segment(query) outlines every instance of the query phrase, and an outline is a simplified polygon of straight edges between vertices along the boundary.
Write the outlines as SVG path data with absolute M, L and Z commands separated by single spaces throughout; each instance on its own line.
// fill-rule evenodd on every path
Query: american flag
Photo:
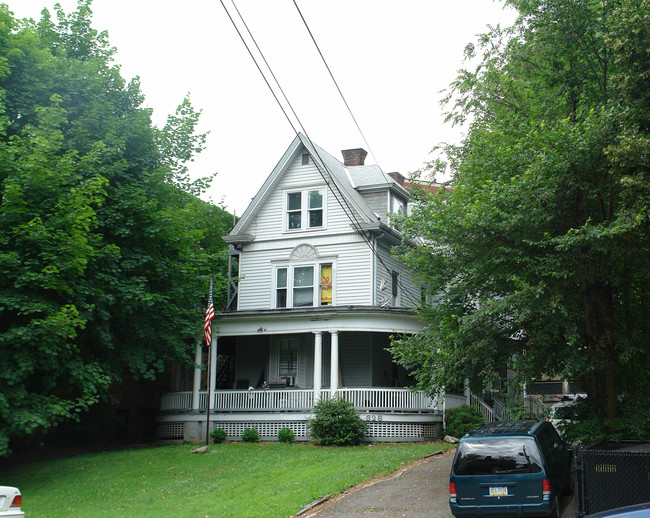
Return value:
M 208 304 L 205 316 L 204 327 L 204 338 L 206 343 L 206 347 L 211 346 L 212 330 L 211 322 L 214 317 L 213 292 L 213 282 L 211 278 L 211 281 L 209 295 Z

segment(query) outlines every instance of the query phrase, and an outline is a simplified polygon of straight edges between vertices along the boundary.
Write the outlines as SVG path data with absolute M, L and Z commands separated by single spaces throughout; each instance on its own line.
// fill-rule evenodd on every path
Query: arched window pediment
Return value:
M 292 251 L 289 256 L 289 261 L 309 261 L 318 259 L 318 253 L 315 247 L 311 245 L 307 244 L 300 244 L 295 247 Z

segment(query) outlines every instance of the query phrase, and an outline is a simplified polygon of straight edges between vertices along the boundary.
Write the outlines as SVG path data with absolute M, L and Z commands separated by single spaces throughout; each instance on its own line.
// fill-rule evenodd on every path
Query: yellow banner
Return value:
M 321 305 L 326 305 L 332 303 L 332 265 L 322 265 L 321 268 L 321 280 L 320 284 L 321 292 Z

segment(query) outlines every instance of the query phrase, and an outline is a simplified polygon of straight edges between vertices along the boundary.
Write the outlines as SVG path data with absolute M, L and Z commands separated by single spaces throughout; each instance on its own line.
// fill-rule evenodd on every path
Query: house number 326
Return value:
M 380 415 L 376 415 L 370 414 L 365 416 L 365 420 L 368 421 L 381 421 L 383 420 L 383 416 Z

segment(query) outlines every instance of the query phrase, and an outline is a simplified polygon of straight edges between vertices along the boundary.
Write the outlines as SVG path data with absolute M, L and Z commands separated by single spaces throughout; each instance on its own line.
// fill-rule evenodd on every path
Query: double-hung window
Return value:
M 286 193 L 286 230 L 295 230 L 315 228 L 320 228 L 324 227 L 324 189 L 305 189 L 307 190 L 295 191 Z
M 332 263 L 326 264 L 294 265 L 276 268 L 276 293 L 275 308 L 281 308 L 312 307 L 317 306 L 331 305 L 333 298 L 333 272 Z

